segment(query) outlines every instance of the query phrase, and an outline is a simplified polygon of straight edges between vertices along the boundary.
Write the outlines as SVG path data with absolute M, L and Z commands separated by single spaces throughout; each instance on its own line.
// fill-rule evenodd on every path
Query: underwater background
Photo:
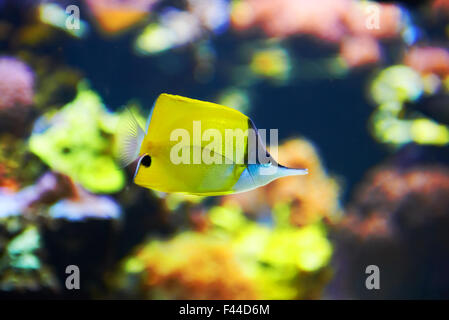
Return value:
M 0 298 L 177 299 L 449 299 L 449 0 L 438 0 L 396 3 L 352 0 L 77 0 L 64 1 L 0 0 Z M 203 197 L 161 193 L 137 187 L 132 181 L 134 167 L 121 169 L 116 159 L 117 126 L 127 107 L 144 122 L 157 96 L 164 92 L 219 103 L 239 110 L 251 117 L 259 128 L 279 128 L 279 162 L 287 166 L 309 168 L 309 175 L 279 179 L 264 187 L 246 193 L 217 197 Z M 75 264 L 82 275 L 79 290 L 66 289 L 66 267 Z M 380 290 L 366 289 L 366 268 L 372 264 L 380 269 Z

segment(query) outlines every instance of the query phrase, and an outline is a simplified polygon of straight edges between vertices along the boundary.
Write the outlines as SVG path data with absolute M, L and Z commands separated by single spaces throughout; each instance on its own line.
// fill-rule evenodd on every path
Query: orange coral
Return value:
M 431 7 L 434 12 L 438 12 L 445 11 L 447 14 L 449 11 L 449 1 L 447 0 L 434 0 L 432 3 Z
M 449 54 L 448 50 L 442 48 L 434 47 L 414 47 L 408 51 L 404 59 L 404 63 L 419 72 L 424 73 L 422 74 L 433 73 L 441 76 L 445 76 L 449 74 Z
M 115 33 L 121 31 L 130 27 L 142 20 L 147 15 L 150 6 L 158 0 L 129 0 L 125 1 L 107 0 L 85 0 L 90 10 L 100 26 L 103 30 L 109 33 Z
M 341 56 L 349 67 L 356 67 L 364 65 L 369 64 L 375 63 L 380 60 L 381 54 L 379 45 L 377 41 L 372 38 L 368 37 L 351 37 L 342 41 L 340 52 Z
M 301 176 L 287 177 L 276 180 L 264 187 L 245 193 L 234 195 L 224 196 L 223 202 L 233 202 L 239 204 L 245 212 L 250 213 L 260 212 L 262 208 L 272 208 L 278 203 L 288 203 L 291 205 L 290 212 L 290 221 L 296 225 L 303 225 L 315 222 L 324 217 L 330 217 L 338 211 L 338 185 L 333 179 L 328 177 L 323 168 L 315 149 L 312 144 L 305 140 L 296 139 L 287 142 L 280 146 L 278 158 L 280 163 L 287 166 L 295 168 L 308 168 L 309 174 L 305 176 Z
M 443 296 L 449 282 L 446 277 L 449 246 L 448 240 L 449 216 L 449 169 L 443 165 L 425 165 L 418 162 L 411 164 L 409 156 L 406 168 L 398 156 L 395 161 L 389 161 L 385 164 L 374 169 L 356 190 L 354 197 L 347 209 L 347 216 L 334 226 L 332 231 L 336 252 L 334 256 L 333 265 L 339 277 L 329 285 L 340 299 L 350 298 L 367 299 L 406 299 L 427 298 Z M 359 284 L 365 280 L 359 270 L 373 263 L 381 268 L 384 279 L 388 279 L 386 287 L 374 294 Z M 433 276 L 434 281 L 428 282 L 429 274 Z
M 295 35 L 310 35 L 329 42 L 339 43 L 341 47 L 341 53 L 348 66 L 355 67 L 376 62 L 381 58 L 378 39 L 397 37 L 406 25 L 400 7 L 392 4 L 381 4 L 374 2 L 361 2 L 353 0 L 243 0 L 234 5 L 231 15 L 231 23 L 236 30 L 244 30 L 253 27 L 259 27 L 268 35 L 274 37 L 285 37 Z
M 436 166 L 432 167 L 418 167 L 400 172 L 394 168 L 383 167 L 376 169 L 370 173 L 366 181 L 359 189 L 354 200 L 348 208 L 347 215 L 339 225 L 348 229 L 363 238 L 371 236 L 388 236 L 393 232 L 391 222 L 392 216 L 407 214 L 402 219 L 414 224 L 424 220 L 429 220 L 433 217 L 444 216 L 449 208 L 449 172 L 446 168 Z
M 224 243 L 192 234 L 188 234 L 164 243 L 154 243 L 139 252 L 137 258 L 144 262 L 146 272 L 145 291 L 151 292 L 153 298 L 187 299 L 253 299 L 257 298 L 252 282 L 244 275 L 238 262 L 231 248 Z
M 398 6 L 390 4 L 380 4 L 373 2 L 363 3 L 352 0 L 318 0 L 314 1 L 304 0 L 246 0 L 237 4 L 232 13 L 231 20 L 234 28 L 241 30 L 254 26 L 260 26 L 268 35 L 282 37 L 297 34 L 310 34 L 329 41 L 341 41 L 345 35 L 365 35 L 377 38 L 393 37 L 398 35 L 401 27 L 401 10 Z M 379 26 L 367 27 L 371 13 Z
M 18 191 L 20 187 L 19 182 L 15 179 L 11 177 L 8 177 L 8 173 L 9 169 L 3 164 L 4 163 L 0 164 L 0 189 L 4 188 L 8 190 L 16 192 Z
M 317 1 L 297 0 L 246 0 L 237 5 L 231 16 L 233 26 L 238 29 L 246 29 L 252 26 L 259 25 L 269 36 L 285 36 L 302 33 L 307 34 L 312 34 L 325 39 L 332 40 L 337 40 L 345 33 L 340 24 L 340 17 L 347 9 L 349 2 L 348 0 L 337 1 L 333 0 L 321 0 Z
M 401 17 L 401 10 L 398 6 L 391 4 L 380 4 L 372 2 L 370 3 L 361 3 L 356 1 L 351 4 L 351 9 L 347 11 L 343 17 L 344 24 L 348 30 L 348 33 L 355 35 L 359 35 L 370 36 L 374 38 L 390 38 L 398 36 L 403 23 Z

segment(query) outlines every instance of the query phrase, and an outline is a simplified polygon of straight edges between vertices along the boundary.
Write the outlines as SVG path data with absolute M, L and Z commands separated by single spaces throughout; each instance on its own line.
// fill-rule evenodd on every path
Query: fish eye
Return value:
M 141 160 L 140 164 L 141 162 L 141 166 L 142 165 L 145 167 L 150 167 L 151 163 L 151 157 L 149 155 L 145 155 Z

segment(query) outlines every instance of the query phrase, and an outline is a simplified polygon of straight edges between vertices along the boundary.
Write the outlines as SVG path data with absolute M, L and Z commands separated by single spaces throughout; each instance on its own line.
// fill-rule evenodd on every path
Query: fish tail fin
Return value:
M 126 110 L 121 114 L 117 130 L 117 142 L 116 152 L 118 161 L 121 167 L 126 167 L 138 158 L 141 145 L 145 135 L 144 131 L 131 111 L 128 107 L 125 107 Z

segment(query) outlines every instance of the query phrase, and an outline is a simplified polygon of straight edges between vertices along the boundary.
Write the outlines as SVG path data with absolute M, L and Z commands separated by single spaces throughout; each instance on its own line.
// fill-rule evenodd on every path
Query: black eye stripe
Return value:
M 141 160 L 140 164 L 141 162 L 141 166 L 142 165 L 145 167 L 149 167 L 151 164 L 151 157 L 149 155 L 145 155 Z

